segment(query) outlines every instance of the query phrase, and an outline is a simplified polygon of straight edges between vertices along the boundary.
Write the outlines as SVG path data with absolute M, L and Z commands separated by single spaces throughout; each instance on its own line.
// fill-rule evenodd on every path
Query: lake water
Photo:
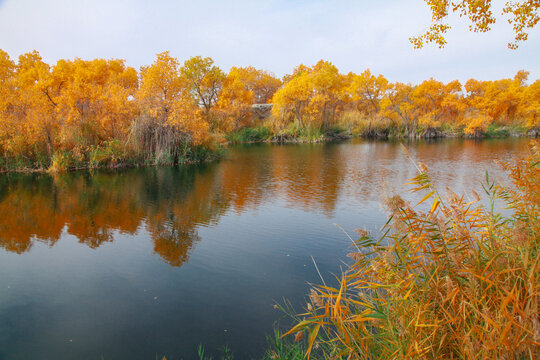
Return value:
M 415 168 L 404 155 L 398 143 L 355 140 L 339 144 L 259 145 L 232 148 L 224 160 L 210 164 L 180 167 L 130 169 L 119 171 L 78 172 L 54 177 L 44 174 L 22 175 L 0 175 L 0 359 L 160 359 L 165 355 L 168 360 L 196 358 L 197 346 L 202 343 L 211 355 L 227 344 L 239 359 L 261 356 L 266 347 L 265 335 L 271 335 L 274 323 L 284 315 L 273 306 L 287 298 L 300 311 L 310 283 L 320 283 L 312 258 L 327 281 L 343 267 L 350 249 L 349 235 L 356 228 L 365 228 L 376 234 L 387 219 L 381 204 L 382 195 L 407 191 L 406 180 L 415 175 Z M 493 160 L 508 161 L 526 150 L 528 139 L 484 140 L 450 140 L 407 144 L 411 155 L 428 166 L 441 189 L 450 186 L 458 193 L 467 188 L 479 191 L 487 169 L 494 177 L 503 175 Z M 409 201 L 418 200 L 405 193 Z

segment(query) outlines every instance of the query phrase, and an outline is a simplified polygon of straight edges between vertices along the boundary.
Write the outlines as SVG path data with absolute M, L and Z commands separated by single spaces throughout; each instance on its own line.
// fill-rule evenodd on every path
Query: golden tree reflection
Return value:
M 44 174 L 0 176 L 0 246 L 7 251 L 20 254 L 29 251 L 36 241 L 52 246 L 66 233 L 76 237 L 80 243 L 94 249 L 106 243 L 112 243 L 119 234 L 148 236 L 153 243 L 154 252 L 171 266 L 180 266 L 189 259 L 191 248 L 201 239 L 197 231 L 201 227 L 216 225 L 225 213 L 232 211 L 238 214 L 255 211 L 266 203 L 277 201 L 288 207 L 319 213 L 332 218 L 340 199 L 353 197 L 362 202 L 379 201 L 379 195 L 385 186 L 399 186 L 413 171 L 404 158 L 398 145 L 385 142 L 358 142 L 349 145 L 327 144 L 276 146 L 254 146 L 236 149 L 232 158 L 215 163 L 197 166 L 132 169 L 119 172 L 76 173 L 54 176 Z M 461 141 L 443 142 L 439 144 L 419 143 L 412 149 L 423 163 L 454 168 L 451 173 L 433 168 L 434 174 L 439 173 L 440 180 L 465 181 L 469 164 L 497 153 L 511 153 L 516 146 L 513 142 L 500 143 Z

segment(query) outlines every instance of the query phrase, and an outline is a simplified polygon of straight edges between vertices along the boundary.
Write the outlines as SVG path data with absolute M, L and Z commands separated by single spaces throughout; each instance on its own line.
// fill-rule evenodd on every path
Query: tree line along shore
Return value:
M 182 63 L 167 52 L 159 53 L 152 64 L 136 70 L 120 59 L 60 60 L 54 65 L 46 64 L 36 50 L 22 55 L 15 61 L 5 52 L 0 49 L 0 171 L 25 170 L 63 171 L 84 168 L 171 164 L 205 161 L 218 156 L 224 144 L 267 141 L 272 142 L 313 142 L 353 136 L 384 138 L 429 138 L 453 136 L 472 137 L 539 136 L 540 80 L 528 81 L 528 72 L 521 70 L 512 78 L 491 81 L 469 80 L 463 85 L 457 80 L 446 83 L 431 78 L 419 84 L 391 83 L 382 75 L 372 74 L 369 69 L 359 74 L 342 74 L 332 63 L 322 60 L 312 66 L 300 65 L 281 79 L 269 72 L 250 67 L 232 67 L 227 74 L 216 65 L 211 58 L 192 57 Z

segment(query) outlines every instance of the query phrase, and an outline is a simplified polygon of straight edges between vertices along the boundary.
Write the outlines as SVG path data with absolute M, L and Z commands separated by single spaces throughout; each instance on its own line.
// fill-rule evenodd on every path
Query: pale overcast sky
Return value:
M 451 24 L 455 26 L 447 37 L 448 45 L 444 50 L 430 44 L 423 50 L 414 50 L 407 38 L 424 30 L 430 24 L 430 13 L 423 0 L 246 0 L 198 0 L 0 0 L 0 48 L 8 52 L 12 58 L 34 49 L 38 50 L 46 62 L 53 64 L 60 58 L 121 58 L 136 68 L 152 62 L 156 53 L 170 49 L 172 55 L 182 60 L 195 55 L 210 56 L 221 69 L 228 70 L 232 65 L 243 66 L 251 65 L 274 72 L 278 77 L 288 73 L 300 63 L 311 65 L 322 59 L 331 61 L 344 73 L 351 71 L 358 73 L 369 67 L 374 73 L 382 73 L 391 80 L 416 83 L 431 77 L 445 81 L 456 79 L 463 80 L 473 77 L 479 79 L 495 79 L 513 76 L 520 68 L 530 71 L 530 81 L 540 78 L 540 26 L 530 33 L 529 40 L 516 51 L 509 50 L 505 44 L 513 39 L 510 25 L 500 15 L 492 32 L 485 34 L 467 32 L 467 24 L 453 17 Z M 505 1 L 494 0 L 497 15 Z

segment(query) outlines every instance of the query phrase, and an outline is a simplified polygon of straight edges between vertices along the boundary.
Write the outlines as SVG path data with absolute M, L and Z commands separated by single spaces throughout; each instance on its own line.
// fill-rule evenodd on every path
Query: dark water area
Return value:
M 383 194 L 401 193 L 410 201 L 420 200 L 421 196 L 407 193 L 406 181 L 415 175 L 415 168 L 404 155 L 399 143 L 356 140 L 338 144 L 256 145 L 233 148 L 224 160 L 210 164 L 180 167 L 144 168 L 115 171 L 80 172 L 54 176 L 43 174 L 12 174 L 0 176 L 0 359 L 154 359 L 166 356 L 168 360 L 196 358 L 197 346 L 202 343 L 208 352 L 214 355 L 227 344 L 238 359 L 258 358 L 266 348 L 266 336 L 272 334 L 274 323 L 284 315 L 273 306 L 287 298 L 300 311 L 310 284 L 320 282 L 312 257 L 328 282 L 345 264 L 352 245 L 346 234 L 357 228 L 365 228 L 376 234 L 387 219 L 382 203 Z M 525 152 L 528 139 L 485 140 L 481 141 L 448 139 L 436 142 L 407 143 L 411 156 L 426 164 L 441 190 L 449 186 L 459 193 L 473 189 L 480 192 L 486 169 L 493 178 L 505 178 L 495 161 L 507 161 Z

